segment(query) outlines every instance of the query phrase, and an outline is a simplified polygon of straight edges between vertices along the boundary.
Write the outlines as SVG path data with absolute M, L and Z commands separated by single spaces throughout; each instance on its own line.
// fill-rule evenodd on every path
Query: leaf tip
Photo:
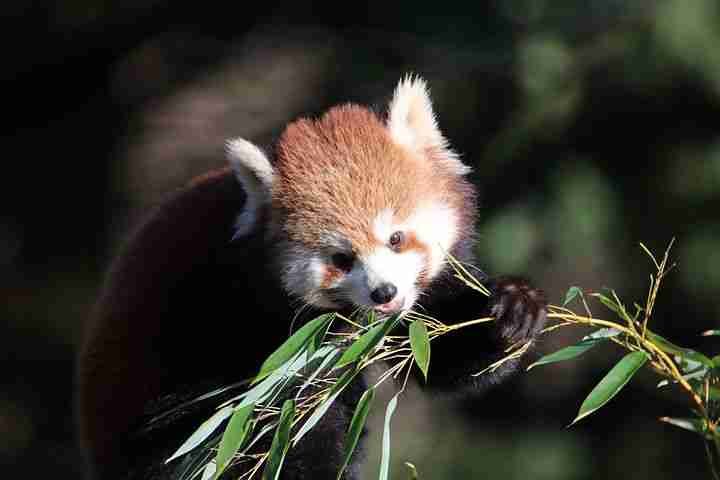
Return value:
M 580 414 L 569 424 L 565 427 L 568 428 L 569 428 L 573 426 L 581 420 L 586 417 L 593 412 L 585 412 L 587 413 Z

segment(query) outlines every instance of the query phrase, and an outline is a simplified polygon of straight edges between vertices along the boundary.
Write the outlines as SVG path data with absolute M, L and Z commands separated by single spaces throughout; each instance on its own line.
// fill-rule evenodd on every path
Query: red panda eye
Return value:
M 390 247 L 396 250 L 402 245 L 404 238 L 404 234 L 400 231 L 395 231 L 390 237 L 389 241 Z
M 336 253 L 332 255 L 331 260 L 334 266 L 339 269 L 345 272 L 349 272 L 352 268 L 354 263 L 354 258 L 352 255 L 344 253 Z

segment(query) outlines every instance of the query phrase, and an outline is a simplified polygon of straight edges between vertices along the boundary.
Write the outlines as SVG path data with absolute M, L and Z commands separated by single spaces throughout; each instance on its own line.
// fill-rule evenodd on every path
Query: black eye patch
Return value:
M 332 255 L 331 257 L 331 261 L 334 266 L 340 270 L 344 272 L 349 272 L 353 267 L 355 261 L 355 257 L 353 255 L 339 252 Z

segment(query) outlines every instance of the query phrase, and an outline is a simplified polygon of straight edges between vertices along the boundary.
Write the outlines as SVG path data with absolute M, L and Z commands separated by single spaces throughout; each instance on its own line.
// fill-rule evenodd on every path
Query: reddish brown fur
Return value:
M 236 181 L 229 168 L 223 168 L 194 179 L 190 185 L 160 207 L 137 231 L 123 253 L 114 263 L 88 329 L 81 358 L 79 389 L 83 442 L 92 448 L 89 455 L 100 465 L 107 463 L 108 458 L 119 455 L 117 447 L 146 407 L 148 401 L 158 394 L 169 369 L 157 359 L 157 338 L 176 328 L 175 318 L 166 315 L 166 303 L 172 289 L 198 265 L 206 262 L 216 245 L 228 244 L 229 228 L 239 206 Z M 142 371 L 142 382 L 136 381 Z
M 376 115 L 365 108 L 349 104 L 331 109 L 318 120 L 301 119 L 289 125 L 281 137 L 276 150 L 276 176 L 273 188 L 273 203 L 286 217 L 283 221 L 283 228 L 290 239 L 316 248 L 324 245 L 323 238 L 330 226 L 350 240 L 357 254 L 369 253 L 376 245 L 377 240 L 373 236 L 373 221 L 381 211 L 390 208 L 395 212 L 395 221 L 402 222 L 424 200 L 443 201 L 459 208 L 464 199 L 457 187 L 458 178 L 450 172 L 443 170 L 440 163 L 407 150 L 393 142 L 386 127 Z
M 343 276 L 344 272 L 337 268 L 331 265 L 325 265 L 325 270 L 322 283 L 321 284 L 321 288 L 329 288 L 335 281 Z

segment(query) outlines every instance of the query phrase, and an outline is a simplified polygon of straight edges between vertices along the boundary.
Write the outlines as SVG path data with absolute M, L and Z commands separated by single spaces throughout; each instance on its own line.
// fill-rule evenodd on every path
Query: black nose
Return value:
M 372 291 L 370 296 L 373 301 L 378 304 L 384 304 L 390 302 L 394 298 L 397 293 L 397 288 L 393 284 L 389 283 L 384 283 L 374 290 Z

